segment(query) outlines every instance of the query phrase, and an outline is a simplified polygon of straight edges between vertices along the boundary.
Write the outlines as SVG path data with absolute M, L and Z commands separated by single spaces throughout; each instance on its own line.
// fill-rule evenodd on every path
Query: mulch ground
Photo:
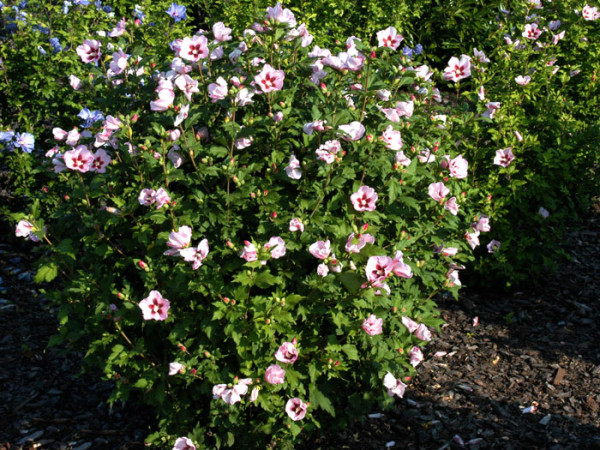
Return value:
M 395 410 L 382 413 L 372 410 L 372 417 L 340 434 L 325 434 L 304 445 L 305 449 L 460 448 L 534 448 L 567 449 L 600 448 L 600 314 L 600 218 L 596 216 L 567 235 L 564 246 L 572 259 L 563 263 L 560 271 L 536 287 L 509 295 L 481 291 L 461 293 L 460 301 L 439 298 L 440 311 L 446 322 L 441 333 L 426 350 L 426 359 L 402 400 L 398 400 Z M 0 438 L 0 449 L 142 449 L 144 437 L 156 424 L 150 411 L 132 403 L 120 404 L 111 410 L 105 403 L 112 386 L 91 375 L 80 375 L 80 355 L 66 354 L 59 348 L 46 349 L 46 345 L 55 328 L 52 306 L 35 290 L 25 251 L 0 244 Z M 444 356 L 433 357 L 436 352 L 445 352 Z

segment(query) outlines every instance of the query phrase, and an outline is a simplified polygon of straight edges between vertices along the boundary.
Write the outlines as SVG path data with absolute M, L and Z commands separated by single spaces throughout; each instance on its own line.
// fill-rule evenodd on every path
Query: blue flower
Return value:
M 15 133 L 15 140 L 14 145 L 20 148 L 27 153 L 31 153 L 34 148 L 35 140 L 34 136 L 29 133 Z
M 49 41 L 51 45 L 53 48 L 53 53 L 55 54 L 63 50 L 63 48 L 59 41 L 59 39 L 55 37 L 51 37 Z
M 14 131 L 2 131 L 4 132 L 0 132 L 0 143 L 4 143 L 5 144 L 9 143 L 13 139 L 15 135 Z
M 165 12 L 175 20 L 175 22 L 178 22 L 182 20 L 187 19 L 186 12 L 186 7 L 182 5 L 178 5 L 174 3 L 172 3 L 168 10 Z
M 38 24 L 37 24 L 33 26 L 34 29 L 42 33 L 43 34 L 49 34 L 49 29 Z
M 19 9 L 23 9 L 27 6 L 27 2 L 26 0 L 22 0 L 18 5 Z
M 73 0 L 73 3 L 76 5 L 86 6 L 90 4 L 91 3 L 87 0 Z
M 423 46 L 420 44 L 416 44 L 415 48 L 414 49 L 414 53 L 415 55 L 419 55 L 422 54 L 423 50 Z
M 403 54 L 408 58 L 412 58 L 413 54 L 413 50 L 409 47 L 405 45 L 402 50 Z
M 134 16 L 142 22 L 145 19 L 146 15 L 143 11 L 142 7 L 138 6 L 140 5 L 135 5 L 134 8 Z
M 77 116 L 83 120 L 83 124 L 81 126 L 84 128 L 88 128 L 92 126 L 96 121 L 104 120 L 103 114 L 99 111 L 91 111 L 87 108 L 83 108 Z
M 103 12 L 108 13 L 112 12 L 112 7 L 108 5 L 106 5 L 102 7 Z

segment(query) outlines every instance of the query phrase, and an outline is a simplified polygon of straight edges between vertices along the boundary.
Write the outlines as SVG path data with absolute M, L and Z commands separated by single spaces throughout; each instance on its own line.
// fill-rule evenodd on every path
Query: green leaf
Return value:
M 51 263 L 40 267 L 35 275 L 34 279 L 36 283 L 49 282 L 53 280 L 57 276 L 58 272 L 58 268 L 55 263 Z
M 364 281 L 364 279 L 359 275 L 353 272 L 344 272 L 337 276 L 338 278 L 346 288 L 346 289 L 352 293 L 357 292 L 360 288 Z
M 273 275 L 267 270 L 261 272 L 256 275 L 254 281 L 256 286 L 260 288 L 266 288 L 278 283 L 280 280 L 280 278 Z
M 149 383 L 147 379 L 143 378 L 140 378 L 133 386 L 134 388 L 138 388 L 143 389 L 147 387 Z
M 318 389 L 313 383 L 309 387 L 309 395 L 311 406 L 318 407 L 322 409 L 330 414 L 335 418 L 335 410 L 330 400 L 320 391 Z
M 350 344 L 346 344 L 342 346 L 342 349 L 349 359 L 358 361 L 359 357 L 357 348 L 353 345 Z

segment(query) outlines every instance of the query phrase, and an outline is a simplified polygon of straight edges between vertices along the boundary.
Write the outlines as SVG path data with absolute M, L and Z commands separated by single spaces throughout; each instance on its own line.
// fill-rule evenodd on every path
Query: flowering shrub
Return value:
M 278 445 L 327 425 L 342 426 L 371 408 L 390 406 L 403 396 L 426 353 L 422 349 L 439 323 L 432 298 L 441 291 L 457 295 L 462 268 L 473 260 L 472 249 L 494 254 L 479 264 L 506 263 L 516 240 L 553 217 L 560 197 L 543 184 L 560 179 L 559 192 L 568 189 L 568 181 L 590 169 L 592 143 L 577 139 L 578 153 L 561 155 L 561 147 L 544 148 L 557 134 L 536 134 L 546 120 L 527 114 L 544 96 L 553 126 L 567 119 L 575 128 L 561 130 L 561 146 L 571 131 L 595 132 L 584 126 L 585 111 L 556 109 L 570 78 L 560 75 L 560 90 L 548 63 L 550 49 L 571 37 L 537 48 L 545 22 L 524 19 L 532 6 L 524 6 L 502 24 L 508 30 L 515 19 L 523 44 L 487 54 L 475 48 L 463 55 L 447 55 L 448 65 L 425 63 L 417 51 L 403 52 L 403 35 L 393 26 L 377 30 L 371 41 L 351 37 L 338 47 L 327 49 L 314 45 L 309 29 L 282 5 L 268 7 L 251 27 L 238 36 L 221 21 L 204 30 L 191 29 L 190 11 L 179 4 L 158 2 L 141 7 L 124 4 L 112 18 L 103 6 L 79 4 L 32 8 L 16 20 L 5 71 L 15 72 L 14 55 L 31 47 L 24 44 L 52 11 L 52 32 L 70 43 L 67 49 L 43 53 L 64 70 L 56 77 L 61 103 L 49 117 L 23 118 L 7 106 L 15 119 L 0 135 L 8 164 L 30 168 L 26 193 L 33 197 L 29 212 L 13 214 L 17 235 L 35 241 L 42 258 L 35 280 L 50 281 L 60 275 L 63 290 L 49 292 L 59 306 L 60 334 L 52 340 L 87 350 L 85 359 L 117 384 L 111 400 L 125 400 L 136 390 L 157 410 L 162 422 L 148 442 L 177 448 Z M 582 33 L 595 21 L 572 16 L 572 27 Z M 520 234 L 510 231 L 516 217 L 532 217 L 522 221 Z M 578 170 L 562 176 L 566 162 L 574 160 Z M 19 14 L 25 7 L 4 9 Z M 42 180 L 42 190 L 30 189 Z
M 132 19 L 120 20 L 106 36 L 89 36 L 72 47 L 80 63 L 65 79 L 89 80 L 72 86 L 89 100 L 69 121 L 52 124 L 52 146 L 43 162 L 53 174 L 48 189 L 49 212 L 32 211 L 19 227 L 19 234 L 43 238 L 51 255 L 37 273 L 37 281 L 50 280 L 60 272 L 67 288 L 52 294 L 60 305 L 60 340 L 88 347 L 88 362 L 102 366 L 107 377 L 117 381 L 113 399 L 126 399 L 132 389 L 140 389 L 163 418 L 161 430 L 150 439 L 172 441 L 183 434 L 199 445 L 243 445 L 249 442 L 286 440 L 336 417 L 339 425 L 380 403 L 390 405 L 401 388 L 424 356 L 418 348 L 432 338 L 427 332 L 413 335 L 401 322 L 411 317 L 425 328 L 439 325 L 431 297 L 441 290 L 457 291 L 459 263 L 468 259 L 464 233 L 471 225 L 457 212 L 470 207 L 463 172 L 445 171 L 436 141 L 443 132 L 429 116 L 433 86 L 414 69 L 397 69 L 404 59 L 395 48 L 402 38 L 393 28 L 382 31 L 379 47 L 371 47 L 352 37 L 340 52 L 308 47 L 307 33 L 289 11 L 278 5 L 268 8 L 262 22 L 236 40 L 222 23 L 192 36 L 180 20 L 169 24 L 171 40 L 147 55 Z M 452 161 L 469 164 L 457 155 L 446 155 Z

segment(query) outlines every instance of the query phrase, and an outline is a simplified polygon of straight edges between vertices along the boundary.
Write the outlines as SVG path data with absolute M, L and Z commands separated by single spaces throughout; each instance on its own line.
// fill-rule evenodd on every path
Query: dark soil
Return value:
M 340 434 L 325 434 L 302 447 L 308 449 L 364 449 L 392 447 L 399 448 L 536 448 L 565 449 L 600 448 L 600 314 L 600 220 L 597 216 L 567 236 L 564 246 L 573 259 L 563 263 L 559 274 L 550 276 L 537 287 L 510 295 L 482 291 L 461 293 L 461 301 L 439 298 L 440 311 L 447 323 L 426 351 L 426 358 L 403 399 L 398 399 L 396 408 L 376 418 L 370 418 Z M 105 403 L 112 386 L 90 375 L 79 376 L 81 355 L 66 354 L 55 348 L 47 350 L 46 345 L 55 328 L 52 308 L 30 281 L 26 253 L 5 245 L 0 247 L 0 377 L 0 449 L 42 448 L 55 449 L 142 449 L 144 436 L 156 425 L 150 412 L 133 404 L 120 405 L 110 410 Z

